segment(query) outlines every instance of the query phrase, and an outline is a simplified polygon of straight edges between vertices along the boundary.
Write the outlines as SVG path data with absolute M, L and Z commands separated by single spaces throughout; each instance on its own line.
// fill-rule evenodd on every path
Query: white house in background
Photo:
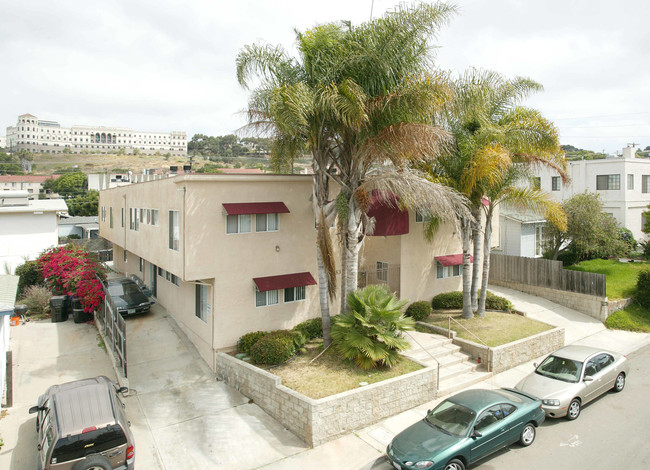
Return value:
M 9 347 L 10 337 L 9 331 L 10 327 L 10 318 L 13 314 L 14 307 L 17 291 L 19 277 L 12 275 L 0 275 L 0 398 L 5 390 L 7 365 L 6 358 Z M 2 407 L 2 400 L 0 400 L 0 410 Z
M 643 213 L 650 203 L 650 159 L 635 157 L 636 148 L 632 146 L 624 147 L 622 156 L 595 160 L 581 160 L 568 162 L 568 170 L 571 180 L 570 184 L 563 186 L 560 177 L 557 172 L 547 169 L 539 169 L 536 174 L 541 189 L 547 192 L 557 201 L 563 201 L 586 191 L 599 194 L 603 203 L 603 210 L 613 215 L 622 227 L 630 229 L 637 240 L 649 239 L 647 235 L 642 232 L 643 220 Z
M 58 245 L 58 232 L 59 214 L 67 212 L 68 209 L 64 199 L 29 200 L 29 193 L 25 191 L 2 191 L 0 195 L 0 272 L 13 274 L 16 267 L 24 263 L 25 259 L 34 260 L 45 249 Z
M 40 194 L 46 195 L 43 189 L 43 186 L 48 179 L 56 179 L 61 175 L 49 175 L 45 176 L 35 175 L 0 175 L 0 191 L 24 190 L 28 192 L 30 199 L 38 199 Z M 57 198 L 60 197 L 56 194 L 48 193 L 46 196 L 50 198 Z
M 503 254 L 508 255 L 526 257 L 541 257 L 543 254 L 544 228 L 546 221 L 543 216 L 530 211 L 521 211 L 502 205 L 500 213 L 500 249 Z
M 81 239 L 98 238 L 99 234 L 98 216 L 74 216 L 72 217 L 61 217 L 59 221 L 58 232 L 58 236 L 61 238 L 69 237 L 71 235 L 76 235 Z

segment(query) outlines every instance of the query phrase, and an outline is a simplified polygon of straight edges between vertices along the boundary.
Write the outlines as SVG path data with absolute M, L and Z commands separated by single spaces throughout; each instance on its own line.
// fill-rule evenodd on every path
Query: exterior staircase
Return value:
M 406 333 L 406 338 L 411 344 L 411 349 L 402 352 L 402 355 L 427 366 L 440 367 L 439 372 L 438 397 L 448 395 L 491 377 L 492 373 L 485 370 L 484 366 L 471 359 L 469 355 L 462 352 L 460 347 L 453 344 L 451 339 L 441 335 L 411 331 Z

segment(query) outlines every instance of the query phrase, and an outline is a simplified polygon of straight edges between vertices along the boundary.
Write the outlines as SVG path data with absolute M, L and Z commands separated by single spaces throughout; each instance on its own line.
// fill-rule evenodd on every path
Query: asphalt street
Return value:
M 489 457 L 470 468 L 480 470 L 513 469 L 540 470 L 611 469 L 616 468 L 650 468 L 650 429 L 650 407 L 647 402 L 650 395 L 650 345 L 628 356 L 630 363 L 630 371 L 625 389 L 619 394 L 610 391 L 584 407 L 578 420 L 570 422 L 564 419 L 546 420 L 538 430 L 535 442 L 529 448 L 513 445 Z M 372 470 L 388 470 L 392 467 L 385 458 L 372 465 Z

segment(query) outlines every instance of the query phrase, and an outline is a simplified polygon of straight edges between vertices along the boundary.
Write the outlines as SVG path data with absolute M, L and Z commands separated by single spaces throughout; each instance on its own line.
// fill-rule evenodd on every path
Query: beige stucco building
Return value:
M 316 253 L 316 232 L 311 199 L 313 177 L 306 175 L 205 175 L 187 174 L 100 191 L 100 236 L 114 243 L 114 267 L 127 274 L 140 277 L 186 333 L 208 364 L 215 368 L 215 351 L 231 349 L 242 335 L 250 331 L 288 329 L 303 321 L 320 315 Z M 432 243 L 425 241 L 423 217 L 404 212 L 407 234 L 367 237 L 360 259 L 363 282 L 385 282 L 403 298 L 411 300 L 429 300 L 438 293 L 461 289 L 461 277 L 458 257 L 449 257 L 461 253 L 460 243 L 452 225 L 442 225 Z M 333 315 L 338 313 L 339 300 L 334 300 L 331 306 Z M 332 238 L 336 244 L 336 228 L 332 227 Z
M 42 120 L 31 114 L 18 115 L 17 125 L 8 127 L 5 146 L 9 151 L 24 150 L 34 153 L 88 153 L 99 154 L 114 153 L 123 149 L 125 153 L 130 154 L 137 152 L 145 154 L 170 154 L 174 156 L 187 156 L 187 135 L 184 131 L 161 132 L 137 131 L 130 128 L 124 127 L 89 126 L 73 126 L 69 128 L 62 127 L 58 122 Z

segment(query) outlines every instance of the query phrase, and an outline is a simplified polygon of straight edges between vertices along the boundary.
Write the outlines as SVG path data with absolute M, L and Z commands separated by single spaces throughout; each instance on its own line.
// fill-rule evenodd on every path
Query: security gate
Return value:
M 105 298 L 102 306 L 97 313 L 97 317 L 101 320 L 103 324 L 102 329 L 107 342 L 106 347 L 111 349 L 118 369 L 121 370 L 123 377 L 127 379 L 127 359 L 126 336 L 126 326 L 124 318 L 118 312 L 111 298 L 108 293 L 108 289 L 106 283 L 102 282 Z

